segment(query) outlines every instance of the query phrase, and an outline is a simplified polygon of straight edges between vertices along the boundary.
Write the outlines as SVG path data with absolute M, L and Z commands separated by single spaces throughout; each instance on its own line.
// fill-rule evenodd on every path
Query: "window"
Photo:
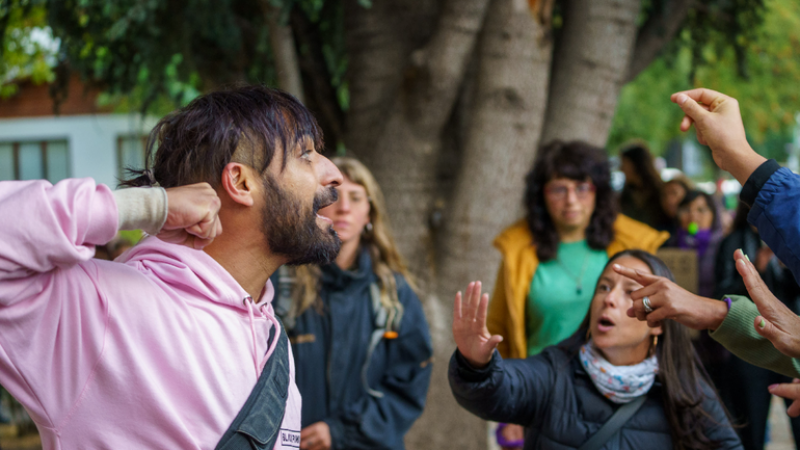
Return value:
M 23 180 L 46 179 L 52 183 L 55 183 L 69 177 L 69 148 L 66 140 L 54 140 L 50 141 L 34 141 L 0 142 L 0 181 L 13 180 Z
M 145 169 L 147 136 L 141 136 L 135 135 L 133 136 L 120 136 L 117 141 L 118 159 L 118 175 L 121 180 L 128 178 L 127 169 L 133 169 L 140 170 Z

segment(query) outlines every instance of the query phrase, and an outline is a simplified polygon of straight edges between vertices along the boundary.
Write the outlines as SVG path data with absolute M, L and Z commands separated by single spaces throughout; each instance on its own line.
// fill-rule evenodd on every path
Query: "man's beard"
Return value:
M 271 252 L 288 258 L 287 265 L 326 264 L 332 262 L 338 254 L 342 242 L 331 225 L 327 230 L 321 229 L 317 223 L 317 213 L 321 206 L 330 204 L 338 199 L 337 191 L 332 187 L 321 194 L 316 194 L 311 210 L 306 209 L 301 201 L 280 187 L 268 174 L 264 181 L 266 205 L 262 211 L 262 229 Z

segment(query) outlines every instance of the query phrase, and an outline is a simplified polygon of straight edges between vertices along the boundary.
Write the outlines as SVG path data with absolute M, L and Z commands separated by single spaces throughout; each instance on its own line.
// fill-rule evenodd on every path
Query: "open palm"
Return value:
M 455 298 L 452 327 L 454 339 L 461 354 L 474 368 L 481 368 L 488 364 L 491 359 L 493 351 L 502 340 L 502 335 L 491 335 L 486 325 L 486 318 L 489 299 L 487 294 L 481 295 L 481 281 L 469 283 L 462 302 L 462 293 L 458 292 Z

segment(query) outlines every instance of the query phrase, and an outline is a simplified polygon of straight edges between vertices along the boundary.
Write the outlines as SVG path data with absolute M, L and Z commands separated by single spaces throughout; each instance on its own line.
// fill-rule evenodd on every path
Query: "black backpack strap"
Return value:
M 248 450 L 259 449 L 272 450 L 280 435 L 281 427 L 284 417 L 290 379 L 288 352 L 288 339 L 285 329 L 281 323 L 279 335 L 275 337 L 275 326 L 271 330 L 272 340 L 278 339 L 275 350 L 268 360 L 253 390 L 234 420 L 217 445 L 214 450 Z M 299 439 L 299 430 L 288 430 L 292 431 L 290 439 Z M 290 442 L 289 445 L 299 447 L 299 442 Z
M 578 450 L 599 450 L 614 434 L 618 432 L 631 417 L 640 409 L 647 399 L 647 394 L 638 397 L 634 400 L 621 406 L 602 427 L 585 442 Z

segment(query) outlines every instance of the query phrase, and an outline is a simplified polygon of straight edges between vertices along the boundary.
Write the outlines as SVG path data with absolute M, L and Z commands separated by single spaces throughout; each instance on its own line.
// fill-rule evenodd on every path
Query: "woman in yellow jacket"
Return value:
M 610 256 L 625 249 L 640 249 L 654 253 L 670 236 L 618 213 L 618 200 L 610 185 L 610 167 L 604 150 L 582 142 L 564 142 L 556 141 L 540 149 L 532 170 L 527 176 L 525 198 L 526 218 L 507 229 L 495 239 L 494 244 L 503 256 L 489 308 L 487 323 L 490 333 L 502 335 L 505 340 L 497 347 L 504 358 L 522 358 L 537 354 L 545 347 L 559 343 L 577 331 L 589 308 L 597 280 Z M 498 440 L 505 449 L 521 446 L 522 429 L 514 425 L 498 430 Z

